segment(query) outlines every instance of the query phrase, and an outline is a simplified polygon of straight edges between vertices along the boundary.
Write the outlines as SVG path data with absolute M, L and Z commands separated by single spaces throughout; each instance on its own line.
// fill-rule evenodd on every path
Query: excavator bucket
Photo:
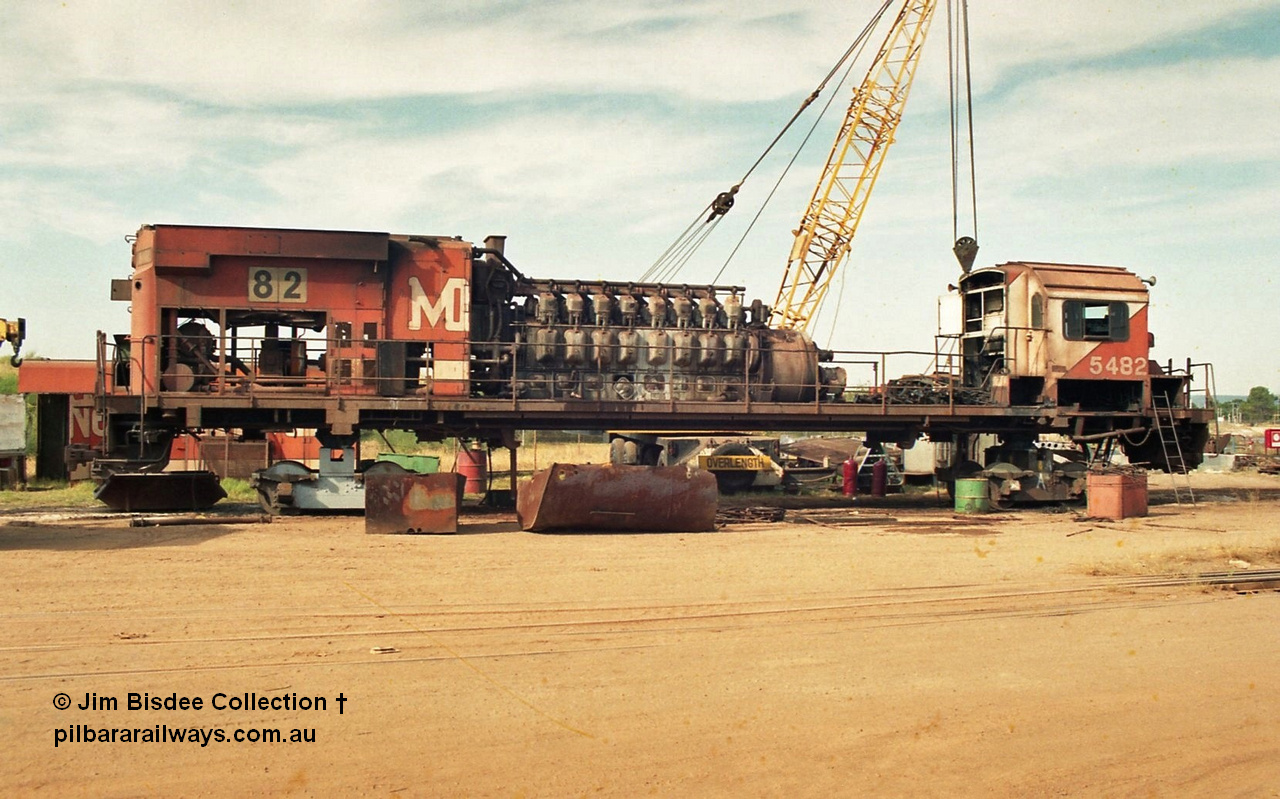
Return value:
M 550 468 L 535 473 L 530 480 L 520 485 L 517 500 L 517 513 L 522 528 L 527 531 L 574 530 L 590 532 L 604 531 L 659 532 L 696 532 L 713 530 L 718 501 L 717 485 L 714 475 L 704 471 L 691 471 L 683 467 L 553 464 Z
M 130 512 L 187 511 L 207 509 L 226 496 L 216 473 L 205 470 L 141 473 L 113 473 L 95 489 L 94 496 L 114 510 Z

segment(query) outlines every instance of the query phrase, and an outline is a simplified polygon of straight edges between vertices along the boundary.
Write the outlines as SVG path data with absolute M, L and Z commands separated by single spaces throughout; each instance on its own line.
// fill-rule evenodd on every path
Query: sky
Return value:
M 91 358 L 96 330 L 127 331 L 128 304 L 109 302 L 109 281 L 130 275 L 129 235 L 145 224 L 198 224 L 386 231 L 481 240 L 489 234 L 508 235 L 507 255 L 526 275 L 636 281 L 718 193 L 738 181 L 879 7 L 873 0 L 601 1 L 441 0 L 437 2 L 168 2 L 7 0 L 0 16 L 0 317 L 28 319 L 28 352 L 54 358 Z M 1157 279 L 1150 312 L 1157 360 L 1213 362 L 1219 394 L 1243 394 L 1258 384 L 1280 393 L 1280 221 L 1280 0 L 1072 0 L 970 0 L 979 266 L 1019 260 L 1118 265 Z M 905 113 L 846 264 L 812 330 L 821 345 L 852 350 L 932 350 L 940 297 L 959 275 L 953 244 L 945 14 L 940 7 Z M 806 116 L 744 184 L 733 210 L 680 273 L 678 283 L 731 282 L 770 303 L 782 278 L 793 235 L 831 145 L 851 87 L 831 87 L 833 106 L 730 262 L 724 265 L 813 120 Z

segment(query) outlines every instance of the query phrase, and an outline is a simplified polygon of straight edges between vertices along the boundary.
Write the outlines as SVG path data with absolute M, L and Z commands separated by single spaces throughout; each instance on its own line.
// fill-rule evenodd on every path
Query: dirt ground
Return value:
M 1277 796 L 1280 785 L 1280 591 L 1247 573 L 1231 585 L 1205 585 L 1184 575 L 1280 567 L 1280 477 L 1196 475 L 1197 507 L 1168 503 L 1167 477 L 1152 476 L 1153 504 L 1148 518 L 1102 523 L 1062 509 L 958 517 L 931 497 L 829 503 L 820 510 L 790 510 L 785 522 L 737 524 L 706 534 L 526 534 L 502 516 L 468 516 L 462 535 L 370 536 L 359 518 L 279 519 L 271 523 L 131 528 L 126 518 L 72 518 L 42 512 L 0 516 L 4 606 L 0 621 L 0 776 L 6 795 L 862 796 Z M 128 709 L 128 694 L 201 698 L 202 709 Z M 312 742 L 236 742 L 263 730 L 312 731 Z M 193 728 L 229 739 L 199 743 L 145 740 Z M 277 700 L 277 709 L 213 709 L 245 694 Z M 279 706 L 289 696 L 325 698 L 324 711 Z

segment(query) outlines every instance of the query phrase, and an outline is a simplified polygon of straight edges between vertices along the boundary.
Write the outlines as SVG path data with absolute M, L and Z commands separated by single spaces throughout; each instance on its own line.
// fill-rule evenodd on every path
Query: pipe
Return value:
M 151 517 L 137 516 L 133 517 L 130 522 L 130 527 L 167 526 L 203 525 L 226 524 L 271 524 L 272 517 L 268 515 L 261 515 L 214 517 L 205 517 L 184 515 L 180 516 Z
M 1139 426 L 1121 430 L 1115 430 L 1103 433 L 1087 435 L 1088 436 L 1072 436 L 1073 442 L 1087 442 L 1098 441 L 1111 438 L 1148 431 L 1148 428 L 1144 426 Z
M 506 258 L 502 249 L 487 247 L 473 247 L 472 250 L 473 255 L 493 255 L 517 277 L 521 281 L 527 281 L 528 279 Z

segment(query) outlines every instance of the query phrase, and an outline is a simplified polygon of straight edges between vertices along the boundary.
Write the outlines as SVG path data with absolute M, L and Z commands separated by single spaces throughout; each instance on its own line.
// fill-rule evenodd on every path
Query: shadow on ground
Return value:
M 223 525 L 194 525 L 178 527 L 142 527 L 138 528 L 74 523 L 51 524 L 18 520 L 0 525 L 0 551 L 42 550 L 47 551 L 101 551 L 161 546 L 192 546 L 233 533 L 239 526 Z

